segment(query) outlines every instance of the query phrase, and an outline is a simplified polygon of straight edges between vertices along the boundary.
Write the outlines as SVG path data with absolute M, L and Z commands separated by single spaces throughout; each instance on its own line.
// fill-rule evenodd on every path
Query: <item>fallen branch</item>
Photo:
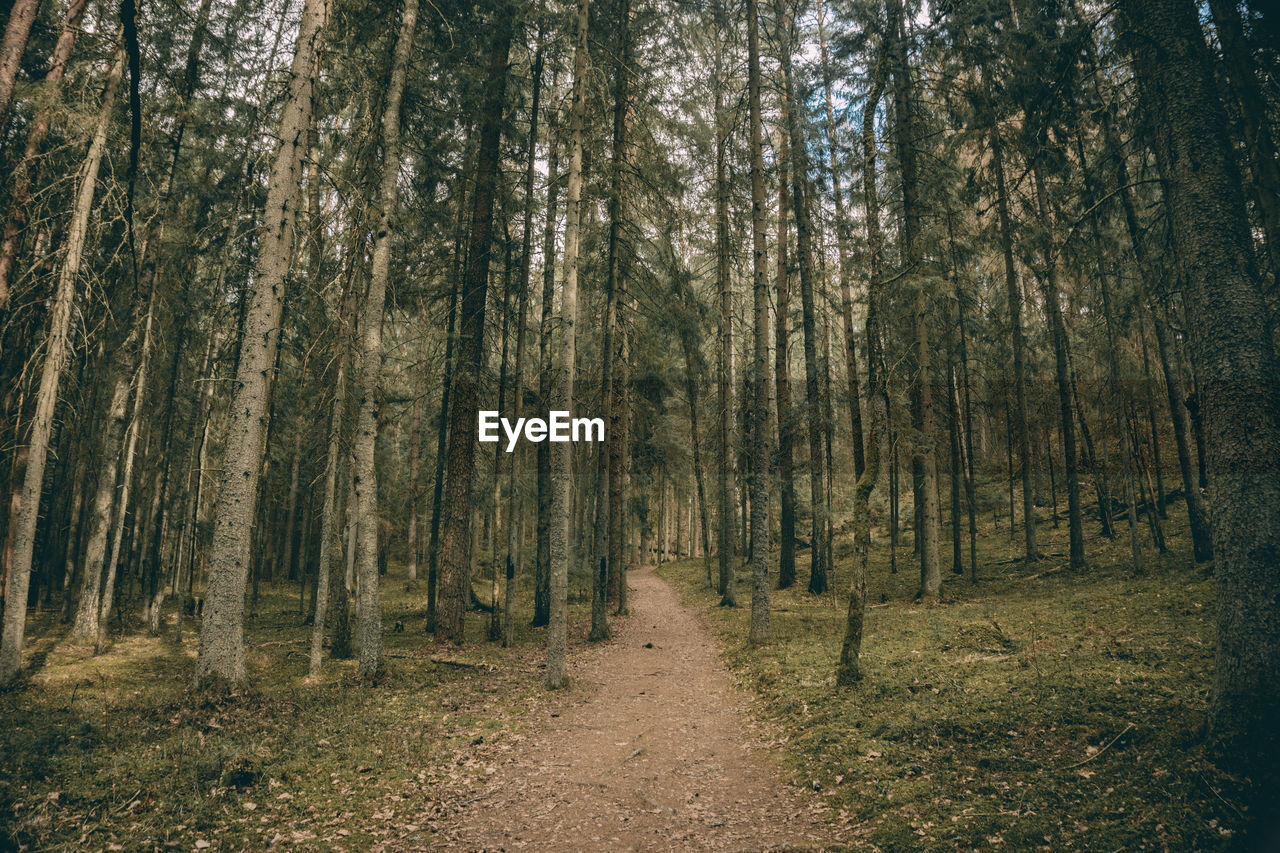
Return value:
M 1113 738 L 1107 744 L 1092 755 L 1077 763 L 1060 768 L 1064 770 L 1075 769 L 1096 759 L 1119 740 L 1122 736 L 1135 727 L 1133 722 L 1129 722 L 1122 731 Z
M 480 662 L 479 663 L 439 657 L 432 657 L 428 659 L 433 663 L 443 665 L 467 668 L 481 669 L 492 672 L 499 668 L 492 664 Z

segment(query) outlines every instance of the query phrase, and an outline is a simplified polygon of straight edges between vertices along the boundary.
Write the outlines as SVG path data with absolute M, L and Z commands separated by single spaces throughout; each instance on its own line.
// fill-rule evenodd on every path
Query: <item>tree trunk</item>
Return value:
M 54 295 L 48 339 L 39 384 L 27 453 L 19 515 L 14 537 L 12 563 L 5 590 L 5 606 L 0 647 L 0 684 L 12 683 L 20 671 L 25 628 L 28 593 L 45 470 L 62 372 L 68 358 L 75 287 L 83 257 L 100 165 L 106 148 L 109 125 L 123 70 L 124 52 L 118 48 L 107 77 L 107 84 L 90 147 L 79 171 L 74 207 L 67 233 L 65 254 Z
M 821 389 L 815 292 L 817 285 L 814 267 L 813 228 L 809 207 L 808 160 L 797 108 L 791 71 L 792 24 L 790 20 L 783 24 L 787 36 L 780 52 L 790 149 L 792 199 L 797 231 L 797 248 L 802 308 L 805 362 L 811 516 L 811 560 L 808 592 L 819 596 L 827 591 L 828 581 L 825 482 L 826 471 L 823 443 L 826 416 Z M 765 456 L 753 454 L 753 465 L 760 465 Z M 757 203 L 763 211 L 764 202 L 760 199 Z M 760 427 L 762 422 L 757 420 L 753 426 Z M 767 506 L 767 491 L 763 495 Z
M 821 4 L 820 2 L 818 20 L 820 55 L 824 89 L 833 195 L 836 214 L 836 226 L 841 298 L 840 307 L 843 327 L 845 364 L 846 368 L 855 481 L 860 478 L 865 467 L 860 387 L 853 315 L 853 301 L 849 279 L 851 275 L 849 252 L 850 233 L 845 211 L 841 183 L 832 90 Z M 779 160 L 786 158 L 780 150 Z
M 138 439 L 142 426 L 142 409 L 145 399 L 147 375 L 150 361 L 150 352 L 154 336 L 155 292 L 153 288 L 144 322 L 142 347 L 139 359 L 133 409 L 123 456 L 123 467 L 119 492 L 114 512 L 115 524 L 102 592 L 101 611 L 95 643 L 95 653 L 100 654 L 107 649 L 107 626 L 113 605 L 116 581 L 124 535 L 126 515 L 130 507 L 134 469 Z
M 1075 427 L 1072 413 L 1069 365 L 1069 346 L 1066 327 L 1060 306 L 1061 291 L 1057 276 L 1057 243 L 1050 251 L 1056 256 L 1044 258 L 1045 268 L 1040 278 L 1044 307 L 1050 331 L 1054 354 L 1055 376 L 1058 394 L 1060 422 L 1063 440 L 1064 465 L 1068 498 L 1069 545 L 1069 567 L 1073 572 L 1085 568 L 1083 526 L 1078 474 Z M 1038 207 L 1042 221 L 1047 224 L 1053 221 L 1039 170 L 1033 168 Z
M 724 103 L 724 70 L 723 47 L 716 51 L 715 84 L 715 149 L 717 293 L 719 297 L 720 320 L 719 377 L 720 441 L 719 492 L 719 567 L 718 588 L 722 606 L 736 607 L 736 578 L 737 510 L 734 486 L 737 474 L 733 441 L 733 429 L 736 422 L 733 334 L 733 300 L 730 266 L 727 159 L 730 129 Z M 716 14 L 722 31 L 729 27 L 725 17 L 724 0 L 716 0 Z
M 1022 322 L 1022 295 L 1015 268 L 1012 244 L 1013 238 L 1001 135 L 998 127 L 993 124 L 990 131 L 991 157 L 997 185 L 997 210 L 1007 298 L 1014 369 L 1014 408 L 1011 414 L 1012 423 L 1017 432 L 1023 493 L 1024 555 L 1027 561 L 1039 559 L 1034 517 L 1030 442 L 1026 404 L 1025 344 Z
M 246 682 L 243 642 L 244 594 L 251 555 L 252 527 L 257 508 L 257 479 L 263 455 L 271 372 L 276 360 L 285 283 L 293 255 L 293 240 L 303 162 L 307 146 L 317 71 L 317 50 L 326 17 L 326 0 L 306 0 L 294 53 L 289 88 L 276 135 L 281 141 L 271 168 L 264 211 L 266 225 L 261 237 L 247 308 L 230 412 L 226 454 L 210 559 L 212 565 L 205 602 L 196 677 L 197 685 Z
M 794 585 L 796 577 L 795 548 L 794 427 L 791 414 L 792 402 L 789 361 L 790 319 L 790 270 L 788 264 L 788 238 L 789 200 L 788 165 L 790 161 L 787 145 L 789 131 L 788 102 L 784 98 L 779 106 L 783 126 L 779 131 L 777 152 L 779 180 L 778 191 L 775 333 L 775 389 L 778 429 L 780 495 L 780 548 L 778 589 L 787 589 Z
M 63 26 L 51 56 L 49 69 L 44 78 L 44 89 L 50 89 L 51 103 L 37 112 L 28 131 L 23 155 L 10 178 L 9 205 L 0 240 L 0 313 L 8 309 L 14 265 L 18 253 L 21 234 L 27 223 L 27 208 L 30 203 L 40 151 L 49 132 L 54 114 L 53 106 L 61 92 L 61 82 L 65 73 L 87 4 L 87 0 L 71 0 Z M 5 123 L 0 120 L 0 134 L 4 133 Z M 8 31 L 6 31 L 6 48 L 8 43 Z
M 514 22 L 511 9 L 503 9 L 494 20 L 497 27 L 488 64 L 472 210 L 472 226 L 462 288 L 459 324 L 459 358 L 453 381 L 449 428 L 447 490 L 445 505 L 437 633 L 441 638 L 457 645 L 464 641 L 464 616 L 473 594 L 470 583 L 471 541 L 471 497 L 475 463 L 475 435 L 478 407 L 478 387 L 482 368 L 485 309 L 492 244 L 493 211 L 500 156 L 500 143 L 508 69 L 508 58 Z
M 2 42 L 0 42 L 0 135 L 2 135 L 7 125 L 15 80 L 32 25 L 35 19 L 39 4 L 38 0 L 15 0 L 9 10 L 9 15 Z
M 1226 125 L 1194 4 L 1185 0 L 1127 0 L 1121 6 L 1131 41 L 1144 109 L 1155 127 L 1155 145 L 1176 252 L 1185 266 L 1192 351 L 1202 383 L 1200 405 L 1204 419 L 1213 508 L 1211 519 L 1219 605 L 1216 671 L 1210 710 L 1210 730 L 1228 762 L 1257 773 L 1258 792 L 1274 796 L 1280 743 L 1270 710 L 1280 705 L 1280 573 L 1280 405 L 1279 365 L 1269 331 L 1237 170 L 1224 130 Z
M 552 359 L 557 193 L 559 182 L 559 142 L 555 116 L 548 121 L 548 182 L 545 224 L 543 238 L 543 280 L 539 337 L 539 401 L 545 411 L 550 409 L 553 368 Z M 534 609 L 531 626 L 538 627 L 547 625 L 550 617 L 550 548 L 551 490 L 550 443 L 541 441 L 536 450 L 537 517 L 535 533 L 536 562 L 535 567 Z
M 873 70 L 872 83 L 863 112 L 863 193 L 868 244 L 868 296 L 866 324 L 868 391 L 871 413 L 868 435 L 866 465 L 856 483 L 853 506 L 854 547 L 855 551 L 844 637 L 837 672 L 837 686 L 849 687 L 861 678 L 860 654 L 863 638 L 867 595 L 866 584 L 871 541 L 869 499 L 877 481 L 882 459 L 889 456 L 888 446 L 882 446 L 887 436 L 888 400 L 880 341 L 878 314 L 883 263 L 883 242 L 879 222 L 876 170 L 875 114 L 885 86 L 886 65 L 883 45 Z
M 580 208 L 585 110 L 585 90 L 588 56 L 589 0 L 577 0 L 577 16 L 574 42 L 573 81 L 570 126 L 570 161 L 567 184 L 563 287 L 559 326 L 562 334 L 561 347 L 553 379 L 551 406 L 552 410 L 572 411 L 574 389 L 580 224 Z M 551 456 L 550 609 L 547 643 L 546 687 L 559 690 L 568 684 L 566 654 L 568 577 L 570 558 L 569 547 L 571 456 L 568 443 L 558 442 L 553 446 Z
M 382 146 L 370 281 L 360 318 L 359 352 L 358 411 L 354 445 L 355 487 L 358 517 L 357 556 L 358 587 L 356 636 L 359 653 L 358 676 L 369 681 L 377 677 L 382 665 L 382 632 L 379 599 L 378 535 L 379 529 L 376 453 L 382 361 L 382 323 L 392 247 L 393 224 L 397 203 L 397 183 L 401 154 L 400 131 L 400 107 L 418 15 L 418 0 L 405 0 L 394 50 L 382 121 Z
M 747 0 L 749 138 L 752 210 L 753 284 L 753 351 L 749 418 L 752 465 L 749 478 L 750 508 L 750 558 L 753 582 L 750 625 L 748 642 L 756 647 L 772 640 L 768 578 L 769 536 L 767 520 L 771 479 L 768 463 L 771 441 L 768 408 L 769 397 L 768 378 L 769 299 L 767 273 L 766 210 L 761 121 L 761 83 L 757 0 Z M 797 194 L 802 271 L 805 260 L 804 253 L 808 248 L 801 198 Z M 802 152 L 792 152 L 801 156 L 795 164 L 794 177 L 803 181 L 805 170 Z M 806 324 L 806 353 L 809 349 L 809 320 Z M 789 64 L 789 50 L 783 49 L 784 60 Z M 796 148 L 796 133 L 793 129 L 792 144 Z M 820 502 L 816 502 L 814 511 L 817 518 Z M 817 382 L 810 381 L 813 390 Z M 815 542 L 814 554 L 819 553 Z
M 913 472 L 918 472 L 919 488 L 915 498 L 921 514 L 920 533 L 921 597 L 933 598 L 940 593 L 941 581 L 939 551 L 939 511 L 936 457 L 934 453 L 934 411 L 930 362 L 932 350 L 929 341 L 929 312 L 931 297 L 927 280 L 920 268 L 924 258 L 920 242 L 921 216 L 915 146 L 917 138 L 913 85 L 903 24 L 903 0 L 893 0 L 890 5 L 889 31 L 892 49 L 895 113 L 895 145 L 900 166 L 903 207 L 903 259 L 906 274 L 916 277 L 913 312 L 916 366 L 912 398 L 913 427 L 917 435 L 913 459 Z

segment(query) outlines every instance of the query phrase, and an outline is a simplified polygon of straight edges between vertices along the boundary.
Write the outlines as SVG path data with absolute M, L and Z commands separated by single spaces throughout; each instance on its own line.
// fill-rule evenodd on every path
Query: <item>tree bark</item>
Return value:
M 15 0 L 9 11 L 9 15 L 0 49 L 0 134 L 3 134 L 7 124 L 17 72 L 20 66 L 22 57 L 39 4 L 38 0 Z
M 280 141 L 268 179 L 265 222 L 248 303 L 230 411 L 226 455 L 210 557 L 211 569 L 205 603 L 196 676 L 197 685 L 246 682 L 243 642 L 244 594 L 251 555 L 252 527 L 257 508 L 258 476 L 265 443 L 266 412 L 279 338 L 285 279 L 292 262 L 294 229 L 317 73 L 317 50 L 326 17 L 326 0 L 306 0 L 293 57 L 289 89 L 276 134 Z
M 10 179 L 9 205 L 0 240 L 0 312 L 6 311 L 9 303 L 13 272 L 22 232 L 27 223 L 27 208 L 30 203 L 40 151 L 51 127 L 54 111 L 52 104 L 37 112 L 28 131 L 23 154 Z M 51 56 L 49 69 L 44 78 L 44 88 L 53 90 L 50 94 L 54 103 L 61 92 L 61 82 L 65 73 L 87 4 L 87 0 L 71 0 L 63 26 Z M 0 121 L 0 133 L 4 132 L 4 123 Z
M 539 400 L 545 411 L 550 409 L 553 370 L 552 355 L 553 330 L 557 193 L 559 182 L 559 141 L 555 116 L 548 121 L 548 180 L 545 227 L 543 237 L 543 280 L 539 337 Z M 536 457 L 537 513 L 535 536 L 536 561 L 532 626 L 537 627 L 548 625 L 550 615 L 551 447 L 546 441 L 537 444 Z
M 392 248 L 393 224 L 398 199 L 397 186 L 401 155 L 400 108 L 417 21 L 418 0 L 405 0 L 396 41 L 382 119 L 382 146 L 370 281 L 360 318 L 359 352 L 358 409 L 354 447 L 355 489 L 359 521 L 357 539 L 358 581 L 356 638 L 359 652 L 358 677 L 368 680 L 376 678 L 382 665 L 382 632 L 379 599 L 378 535 L 379 529 L 376 457 L 382 364 L 382 324 Z
M 866 584 L 871 541 L 869 499 L 877 481 L 882 458 L 888 458 L 887 435 L 888 400 L 880 344 L 878 312 L 883 264 L 883 242 L 880 229 L 876 171 L 875 115 L 885 86 L 886 68 L 883 46 L 873 71 L 872 83 L 863 112 L 863 194 L 868 244 L 868 295 L 866 325 L 868 391 L 871 413 L 868 435 L 866 465 L 856 483 L 853 506 L 854 547 L 855 551 L 845 629 L 837 672 L 837 686 L 849 687 L 862 677 L 860 656 L 863 638 L 867 595 Z
M 766 210 L 761 121 L 761 82 L 757 0 L 747 0 L 749 137 L 752 213 L 753 283 L 753 351 L 749 418 L 752 466 L 748 485 L 750 497 L 750 559 L 753 583 L 748 643 L 756 647 L 772 640 L 768 577 L 769 533 L 767 520 L 771 479 L 768 462 L 771 442 L 768 408 L 769 397 L 768 378 L 769 299 L 767 273 Z M 806 248 L 805 224 L 799 226 L 802 270 Z M 795 178 L 804 179 L 804 161 L 802 157 L 795 165 Z M 797 196 L 797 214 L 803 218 L 803 211 Z M 789 52 L 784 48 L 783 55 L 789 64 Z M 814 502 L 816 519 L 820 502 Z M 796 135 L 794 130 L 791 143 L 795 146 Z M 815 541 L 814 554 L 819 552 Z M 822 480 L 811 472 L 817 482 Z
M 727 163 L 729 128 L 724 105 L 724 63 L 721 47 L 716 51 L 715 84 L 715 152 L 717 293 L 719 297 L 720 320 L 719 375 L 720 444 L 719 489 L 719 567 L 718 588 L 721 606 L 736 607 L 736 579 L 737 509 L 734 488 L 737 472 L 733 433 L 736 420 L 733 336 L 733 297 L 730 273 Z M 717 0 L 715 10 L 721 30 L 728 29 L 723 0 Z
M 33 556 L 45 470 L 61 378 L 70 350 L 71 318 L 75 300 L 75 286 L 83 256 L 99 170 L 106 148 L 109 125 L 123 70 L 124 50 L 118 48 L 107 76 L 107 83 L 88 153 L 79 170 L 74 208 L 67 232 L 65 255 L 54 294 L 48 338 L 28 444 L 19 516 L 14 538 L 12 563 L 5 590 L 5 606 L 0 644 L 0 684 L 8 684 L 15 680 L 20 670 Z
M 570 123 L 570 161 L 567 184 L 564 260 L 564 280 L 560 312 L 561 346 L 552 385 L 551 400 L 553 410 L 572 411 L 574 388 L 579 253 L 586 76 L 588 59 L 589 0 L 578 0 L 574 42 L 573 81 Z M 569 547 L 571 456 L 568 443 L 560 442 L 554 445 L 551 456 L 550 605 L 547 645 L 546 687 L 559 690 L 568 684 L 566 655 L 568 575 L 570 558 Z
M 941 582 L 939 551 L 939 508 L 936 458 L 934 452 L 934 413 L 929 335 L 929 312 L 931 296 L 922 266 L 924 258 L 920 242 L 921 216 L 915 146 L 916 126 L 913 84 L 904 29 L 902 0 L 893 0 L 890 5 L 889 28 L 892 49 L 895 115 L 895 145 L 900 166 L 903 207 L 903 249 L 904 273 L 916 278 L 914 287 L 913 324 L 916 364 L 912 392 L 912 420 L 916 437 L 913 460 L 913 479 L 918 479 L 916 502 L 920 509 L 921 597 L 932 598 L 940 594 Z
M 826 415 L 821 388 L 815 291 L 817 284 L 814 267 L 813 228 L 809 207 L 808 158 L 800 125 L 791 70 L 792 24 L 790 20 L 782 25 L 788 34 L 780 51 L 790 148 L 790 164 L 793 206 L 796 224 L 805 362 L 811 516 L 811 559 L 808 592 L 819 596 L 827 591 L 828 581 L 825 481 L 826 472 L 823 444 Z M 759 465 L 764 457 L 755 453 L 752 465 Z M 763 200 L 757 203 L 763 209 Z
M 462 286 L 459 325 L 459 356 L 452 387 L 445 504 L 437 631 L 439 638 L 457 644 L 464 642 L 464 615 L 472 597 L 470 570 L 471 556 L 471 499 L 475 462 L 478 390 L 483 358 L 485 309 L 492 244 L 493 209 L 498 175 L 502 123 L 514 13 L 504 6 L 493 19 L 496 30 L 488 63 L 472 211 L 472 226 Z
M 849 252 L 850 233 L 845 211 L 841 182 L 831 80 L 821 3 L 818 18 L 820 55 L 824 89 L 833 197 L 836 214 L 836 226 L 841 298 L 840 308 L 843 328 L 843 337 L 855 480 L 860 479 L 865 466 L 860 385 L 855 332 L 853 320 L 853 299 L 849 280 L 851 275 Z
M 790 270 L 788 264 L 788 239 L 789 199 L 788 164 L 790 160 L 787 145 L 789 130 L 789 104 L 784 97 L 779 106 L 783 126 L 780 130 L 778 141 L 778 190 L 775 334 L 775 392 L 777 412 L 780 492 L 780 548 L 778 589 L 787 589 L 794 585 L 796 577 L 795 551 L 794 427 L 791 414 L 792 402 L 789 361 L 790 323 Z
M 1211 517 L 1219 603 L 1216 671 L 1210 709 L 1210 736 L 1223 747 L 1226 761 L 1257 773 L 1258 792 L 1274 794 L 1280 758 L 1280 740 L 1269 711 L 1280 704 L 1280 511 L 1280 368 L 1271 338 L 1236 166 L 1224 131 L 1226 124 L 1194 4 L 1186 0 L 1126 0 L 1121 6 L 1145 111 L 1154 125 L 1155 146 L 1175 248 L 1185 268 L 1192 352 L 1199 372 L 1213 510 Z

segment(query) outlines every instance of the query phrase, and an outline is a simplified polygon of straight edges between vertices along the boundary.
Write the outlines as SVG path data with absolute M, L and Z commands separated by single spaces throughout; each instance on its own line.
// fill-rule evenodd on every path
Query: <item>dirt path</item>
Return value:
M 746 698 L 732 686 L 711 638 L 691 611 L 680 606 L 672 589 L 648 569 L 630 574 L 632 617 L 615 625 L 615 641 L 580 652 L 570 663 L 575 686 L 550 705 L 545 726 L 535 730 L 508 763 L 498 767 L 492 787 L 477 792 L 473 802 L 436 838 L 442 848 L 468 850 L 819 850 L 828 836 L 818 807 L 804 804 L 782 784 L 769 751 L 754 738 L 746 713 Z

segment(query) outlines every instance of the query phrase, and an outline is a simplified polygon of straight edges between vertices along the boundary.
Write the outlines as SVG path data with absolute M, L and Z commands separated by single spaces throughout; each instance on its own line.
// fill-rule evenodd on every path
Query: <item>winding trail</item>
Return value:
M 434 839 L 441 848 L 464 850 L 822 850 L 829 837 L 819 806 L 806 804 L 781 782 L 778 769 L 767 748 L 755 737 L 746 712 L 746 697 L 734 688 L 707 631 L 664 581 L 647 568 L 630 573 L 632 616 L 614 623 L 614 641 L 579 652 L 570 662 L 574 684 L 506 764 L 499 767 L 493 782 Z

